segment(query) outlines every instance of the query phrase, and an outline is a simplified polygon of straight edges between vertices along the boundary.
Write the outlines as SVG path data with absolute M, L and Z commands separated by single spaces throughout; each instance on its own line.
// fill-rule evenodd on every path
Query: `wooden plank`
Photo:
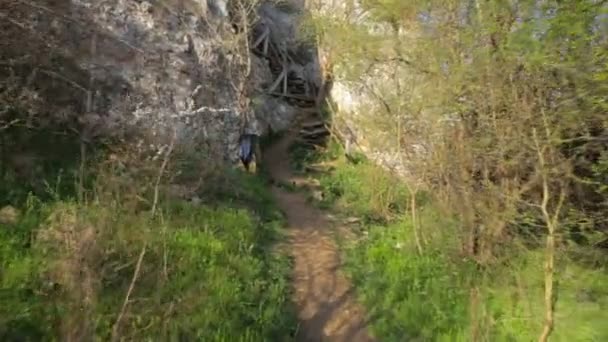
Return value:
M 319 127 L 325 127 L 325 122 L 321 121 L 317 121 L 313 122 L 310 122 L 302 123 L 301 127 L 304 129 L 309 129 Z
M 264 31 L 252 45 L 252 48 L 250 49 L 254 49 L 269 35 L 270 31 L 270 30 L 267 26 Z
M 296 139 L 296 141 L 298 144 L 308 146 L 314 149 L 315 148 L 319 145 L 318 143 L 303 139 Z
M 287 73 L 284 78 L 283 87 L 283 95 L 286 95 L 287 93 L 288 80 Z
M 284 78 L 286 78 L 286 74 L 285 69 L 284 69 L 271 86 L 268 91 L 268 93 L 272 93 L 279 85 L 283 79 Z
M 288 78 L 289 71 L 287 61 L 287 53 L 286 48 L 283 54 L 283 68 L 285 72 L 285 76 L 283 86 L 283 94 L 287 94 Z
M 283 95 L 286 95 L 287 93 L 287 77 L 284 77 L 283 90 Z
M 288 93 L 286 94 L 274 92 L 269 90 L 267 93 L 268 95 L 281 96 L 287 98 L 291 98 L 304 101 L 314 102 L 316 100 L 315 99 L 311 97 L 307 97 L 302 95 L 292 94 Z
M 308 130 L 310 131 L 304 130 L 300 130 L 300 134 L 306 137 L 322 136 L 329 135 L 330 132 L 323 127 L 315 130 Z
M 268 51 L 270 38 L 270 30 L 269 28 L 269 33 L 264 41 L 263 52 L 264 56 L 266 56 L 268 55 Z

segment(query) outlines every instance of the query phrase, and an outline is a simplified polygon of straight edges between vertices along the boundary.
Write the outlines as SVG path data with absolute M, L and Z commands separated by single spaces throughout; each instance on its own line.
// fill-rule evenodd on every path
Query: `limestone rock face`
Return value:
M 226 0 L 166 0 L 162 1 L 104 0 L 45 0 L 29 1 L 7 0 L 0 2 L 0 81 L 0 102 L 30 114 L 30 124 L 40 127 L 47 125 L 66 127 L 77 132 L 87 141 L 103 138 L 129 138 L 145 132 L 146 146 L 158 151 L 173 135 L 181 145 L 194 150 L 211 150 L 219 158 L 235 161 L 239 133 L 249 125 L 260 126 L 260 121 L 275 128 L 286 128 L 294 114 L 277 100 L 263 97 L 263 110 L 244 107 L 239 99 L 238 86 L 247 77 L 242 70 L 243 59 L 235 57 L 234 41 L 237 34 L 231 26 Z M 252 55 L 252 73 L 248 84 L 259 85 L 271 83 L 273 76 L 266 62 Z M 275 15 L 282 12 L 269 3 L 261 9 L 263 21 L 282 29 L 289 26 L 290 17 Z M 296 37 L 293 29 L 280 34 Z M 0 122 L 6 121 L 2 114 L 0 110 Z
M 280 132 L 290 127 L 291 123 L 295 120 L 298 113 L 298 109 L 276 98 L 269 96 L 259 96 L 254 102 L 255 117 L 257 125 L 254 129 L 255 134 L 264 135 L 268 134 L 270 129 L 273 132 Z
M 329 94 L 336 110 L 333 118 L 335 127 L 344 140 L 347 152 L 361 152 L 377 164 L 402 176 L 411 177 L 410 161 L 429 152 L 430 141 L 410 141 L 399 135 L 404 131 L 419 132 L 424 129 L 424 122 L 420 122 L 420 117 L 415 120 L 403 113 L 392 113 L 383 117 L 381 113 L 385 113 L 384 104 L 378 100 L 378 94 L 385 95 L 394 94 L 399 79 L 411 79 L 412 84 L 417 80 L 401 68 L 399 77 L 395 77 L 396 68 L 390 64 L 378 64 L 370 61 L 364 74 L 354 76 L 348 75 L 349 65 L 338 63 L 334 65 L 333 82 Z M 337 18 L 349 20 L 351 24 L 369 32 L 370 36 L 392 34 L 392 26 L 369 19 L 369 12 L 364 10 L 360 1 L 331 1 L 311 0 L 307 7 L 313 16 L 328 18 Z M 397 122 L 401 122 L 401 132 L 397 132 Z M 425 134 L 416 134 L 417 139 Z M 327 47 L 319 46 L 322 51 Z M 399 32 L 404 35 L 411 33 Z

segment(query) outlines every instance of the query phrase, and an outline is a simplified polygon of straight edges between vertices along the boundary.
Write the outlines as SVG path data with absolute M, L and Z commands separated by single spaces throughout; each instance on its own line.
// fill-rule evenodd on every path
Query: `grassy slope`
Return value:
M 471 341 L 476 334 L 477 340 L 494 341 L 531 341 L 537 339 L 542 329 L 543 301 L 543 251 L 517 248 L 502 262 L 490 270 L 481 270 L 458 255 L 458 237 L 452 235 L 458 222 L 444 217 L 435 207 L 431 198 L 423 194 L 418 197 L 420 225 L 427 243 L 421 256 L 416 252 L 411 221 L 407 206 L 409 196 L 406 188 L 387 173 L 364 161 L 355 165 L 340 157 L 339 147 L 332 145 L 325 154 L 307 153 L 298 147 L 294 148 L 295 165 L 319 161 L 331 161 L 335 168 L 333 172 L 318 177 L 325 196 L 320 205 L 348 215 L 364 217 L 361 237 L 356 241 L 343 244 L 346 257 L 347 270 L 355 285 L 361 300 L 369 311 L 373 332 L 381 341 L 403 341 L 404 337 L 435 341 Z M 566 258 L 571 252 L 566 250 L 560 259 L 558 274 L 558 300 L 556 310 L 556 329 L 551 338 L 555 341 L 604 341 L 608 339 L 607 315 L 608 295 L 608 275 L 605 268 L 586 268 Z
M 222 341 L 256 341 L 288 339 L 295 325 L 288 298 L 289 259 L 270 252 L 271 245 L 280 238 L 281 216 L 277 211 L 262 179 L 235 171 L 224 173 L 223 183 L 233 186 L 205 195 L 206 204 L 201 205 L 165 200 L 159 217 L 152 220 L 147 212 L 134 212 L 117 203 L 92 202 L 87 204 L 78 203 L 66 195 L 43 201 L 31 196 L 21 207 L 22 214 L 17 223 L 0 225 L 0 340 L 47 339 L 87 331 L 103 340 L 107 340 L 127 292 L 141 248 L 146 244 L 146 252 L 127 312 L 121 326 L 123 336 L 136 340 L 185 338 L 189 340 Z M 88 234 L 94 234 L 94 242 L 82 240 Z

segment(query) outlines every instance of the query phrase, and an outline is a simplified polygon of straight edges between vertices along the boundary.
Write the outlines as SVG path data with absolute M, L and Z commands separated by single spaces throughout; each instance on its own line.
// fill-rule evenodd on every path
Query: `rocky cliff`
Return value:
M 397 96 L 397 89 L 403 92 L 410 91 L 406 85 L 398 83 L 407 80 L 414 85 L 416 81 L 415 76 L 391 61 L 392 41 L 387 42 L 386 37 L 391 37 L 395 34 L 392 26 L 373 18 L 371 13 L 362 6 L 363 1 L 324 1 L 312 0 L 306 5 L 312 16 L 325 29 L 324 38 L 318 47 L 327 58 L 332 66 L 332 85 L 328 95 L 333 105 L 333 121 L 335 128 L 341 135 L 348 153 L 353 152 L 362 153 L 379 165 L 401 176 L 411 177 L 408 161 L 425 153 L 429 146 L 428 142 L 422 141 L 418 138 L 414 141 L 407 141 L 406 137 L 400 137 L 400 125 L 406 125 L 408 130 L 420 131 L 420 122 L 410 118 L 402 111 L 396 110 L 387 112 L 387 101 Z M 354 33 L 348 35 L 347 40 L 358 35 L 359 39 L 375 40 L 375 50 L 367 53 L 352 49 L 341 38 L 346 32 L 336 32 L 326 27 L 341 26 L 349 27 Z M 385 59 L 380 63 L 376 58 L 380 51 Z M 412 34 L 400 31 L 400 35 Z M 348 54 L 353 53 L 354 57 Z
M 68 132 L 77 132 L 81 139 L 88 142 L 98 139 L 123 139 L 139 134 L 145 135 L 145 142 L 157 151 L 174 136 L 181 146 L 210 153 L 217 158 L 234 161 L 238 135 L 244 130 L 252 130 L 264 134 L 269 127 L 276 132 L 286 128 L 298 111 L 280 97 L 272 96 L 266 92 L 278 75 L 271 56 L 250 53 L 249 45 L 267 28 L 270 32 L 267 45 L 293 50 L 300 48 L 295 40 L 298 3 L 279 6 L 265 2 L 255 8 L 256 13 L 247 13 L 250 26 L 247 31 L 235 19 L 235 3 L 222 0 L 192 1 L 160 0 L 152 1 L 104 0 L 7 0 L 0 3 L 0 99 L 4 107 L 0 113 L 0 123 L 24 123 L 31 128 L 53 127 Z M 291 65 L 304 65 L 310 63 L 289 61 Z M 24 112 L 28 113 L 27 119 L 16 115 Z

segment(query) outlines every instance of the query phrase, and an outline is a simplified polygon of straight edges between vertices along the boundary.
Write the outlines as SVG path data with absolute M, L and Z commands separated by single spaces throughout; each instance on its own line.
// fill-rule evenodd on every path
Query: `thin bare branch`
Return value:
M 115 323 L 114 324 L 112 330 L 112 342 L 115 342 L 119 340 L 119 335 L 120 325 L 122 321 L 127 310 L 130 298 L 140 274 L 143 261 L 144 257 L 146 253 L 147 244 L 144 243 L 139 255 L 135 270 L 133 274 L 132 279 L 127 292 L 120 312 Z

